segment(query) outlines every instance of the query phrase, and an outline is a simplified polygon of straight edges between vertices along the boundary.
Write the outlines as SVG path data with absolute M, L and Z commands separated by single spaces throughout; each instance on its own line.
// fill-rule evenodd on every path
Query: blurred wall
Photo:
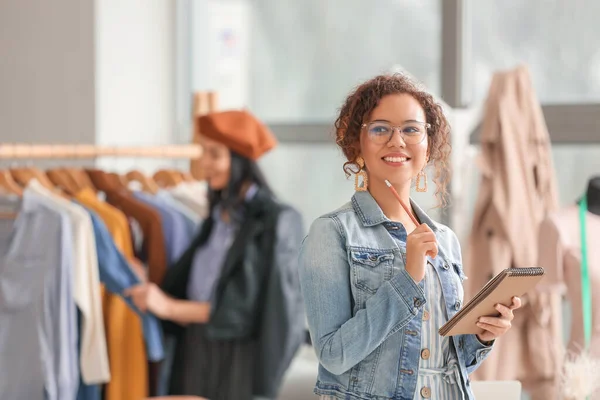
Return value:
M 175 130 L 175 2 L 168 0 L 130 0 L 123 2 L 107 0 L 85 1 L 61 0 L 52 2 L 36 0 L 2 0 L 0 6 L 0 142 L 51 143 L 81 143 L 109 145 L 144 145 L 176 143 Z M 98 165 L 121 171 L 135 167 L 150 171 L 165 164 L 172 165 L 177 161 L 165 160 L 106 159 L 98 160 Z M 73 160 L 58 160 L 51 162 L 39 162 L 40 165 L 71 164 Z
M 53 143 L 91 143 L 95 142 L 94 21 L 94 3 L 90 1 L 66 0 L 55 1 L 35 0 L 1 0 L 0 8 L 0 142 Z
M 125 1 L 95 0 L 95 18 L 96 116 L 96 143 L 104 145 L 162 145 L 176 142 L 175 107 L 175 2 L 167 0 L 129 0 Z M 115 159 L 104 158 L 98 162 L 99 166 L 124 171 L 137 168 L 151 172 L 154 168 L 172 164 L 173 160 Z

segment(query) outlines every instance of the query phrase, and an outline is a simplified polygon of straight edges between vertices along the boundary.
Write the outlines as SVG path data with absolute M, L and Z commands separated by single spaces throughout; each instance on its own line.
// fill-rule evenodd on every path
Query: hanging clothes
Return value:
M 133 257 L 133 249 L 127 219 L 125 215 L 121 211 L 105 202 L 100 200 L 94 192 L 90 189 L 83 189 L 75 195 L 75 199 L 87 207 L 95 211 L 102 218 L 108 229 L 119 251 L 128 258 Z
M 74 269 L 72 224 L 67 214 L 49 205 L 45 198 L 36 195 L 29 189 L 24 189 L 22 200 L 0 197 L 0 206 L 18 214 L 15 220 L 0 219 L 0 321 L 0 372 L 0 398 L 18 400 L 75 399 L 79 379 L 79 362 L 77 358 L 76 311 L 73 300 L 73 288 L 72 273 Z
M 121 211 L 138 225 L 143 233 L 143 246 L 140 258 L 146 263 L 148 272 L 148 281 L 160 284 L 167 268 L 166 238 L 163 229 L 163 225 L 159 211 L 133 198 L 129 191 L 125 190 L 115 178 L 103 171 L 90 169 L 85 171 L 96 188 L 105 193 L 107 202 Z M 160 374 L 160 362 L 150 362 L 149 367 L 149 392 L 151 396 L 157 394 Z
M 168 201 L 163 198 L 152 195 L 142 192 L 133 192 L 133 197 L 158 211 L 161 217 L 161 223 L 164 234 L 168 265 L 172 265 L 178 260 L 189 245 L 194 233 L 195 226 L 189 223 L 187 217 L 171 205 Z
M 130 194 L 119 187 L 118 183 L 104 171 L 98 170 L 86 170 L 95 187 L 105 193 L 107 202 L 123 212 L 127 217 L 135 220 L 140 226 L 143 232 L 144 240 L 143 248 L 144 252 L 143 257 L 147 264 L 149 281 L 157 284 L 161 284 L 167 268 L 167 258 L 165 246 L 165 240 L 160 215 L 156 210 L 132 198 Z
M 171 206 L 186 218 L 186 224 L 194 228 L 201 222 L 202 217 L 182 201 L 178 199 L 167 190 L 161 189 L 155 195 L 155 197 Z
M 233 230 L 224 229 L 221 233 L 234 236 L 220 267 L 219 279 L 200 297 L 213 299 L 213 307 L 209 323 L 184 327 L 168 323 L 164 326 L 177 337 L 177 347 L 171 379 L 170 394 L 192 394 L 207 397 L 213 400 L 233 398 L 243 400 L 258 396 L 275 398 L 285 372 L 305 336 L 305 323 L 297 267 L 297 254 L 303 234 L 301 217 L 296 211 L 278 204 L 265 192 L 259 190 L 247 203 L 241 221 Z M 204 222 L 189 248 L 177 263 L 167 273 L 163 287 L 166 292 L 177 298 L 185 299 L 198 294 L 188 290 L 193 268 L 208 267 L 212 258 L 206 255 L 206 264 L 194 263 L 196 254 L 207 246 L 218 223 L 214 216 Z M 228 237 L 219 237 L 226 243 Z
M 468 252 L 467 274 L 470 278 L 466 283 L 467 297 L 471 297 L 490 279 L 505 268 L 516 267 L 529 267 L 537 264 L 538 230 L 541 222 L 549 212 L 555 211 L 558 203 L 555 178 L 551 157 L 549 137 L 540 106 L 536 98 L 528 71 L 524 66 L 514 70 L 494 75 L 487 101 L 481 136 L 481 155 L 480 164 L 482 179 L 476 204 Z M 491 380 L 521 380 L 526 389 L 537 387 L 538 383 L 552 378 L 546 368 L 538 362 L 540 349 L 536 338 L 552 325 L 552 319 L 560 316 L 561 310 L 544 296 L 537 296 L 532 292 L 521 310 L 516 314 L 512 329 L 495 345 L 496 349 L 474 375 L 474 379 Z M 551 318 L 541 322 L 538 317 L 550 310 Z
M 165 189 L 178 200 L 187 206 L 203 219 L 207 217 L 209 208 L 207 189 L 205 182 L 182 182 L 174 187 Z
M 54 207 L 68 214 L 72 225 L 72 234 L 74 266 L 73 273 L 73 295 L 75 303 L 82 315 L 82 320 L 80 368 L 83 381 L 87 384 L 107 383 L 110 379 L 110 373 L 102 310 L 102 300 L 100 290 L 100 282 L 98 268 L 98 257 L 91 219 L 88 213 L 81 207 L 62 198 L 51 192 L 34 179 L 28 185 L 28 189 L 47 200 Z
M 110 229 L 110 235 L 107 229 L 102 229 L 104 222 L 96 221 L 95 227 L 99 253 L 101 279 L 108 290 L 103 295 L 104 315 L 112 378 L 105 388 L 105 399 L 142 399 L 148 396 L 148 361 L 160 361 L 164 356 L 161 330 L 156 319 L 149 315 L 140 315 L 130 300 L 117 296 L 126 289 L 141 282 L 131 269 L 126 259 L 133 260 L 132 245 L 128 225 L 125 217 L 120 211 L 109 205 L 100 201 L 91 190 L 83 190 L 76 196 L 79 201 L 97 213 Z M 144 347 L 144 337 L 146 342 Z

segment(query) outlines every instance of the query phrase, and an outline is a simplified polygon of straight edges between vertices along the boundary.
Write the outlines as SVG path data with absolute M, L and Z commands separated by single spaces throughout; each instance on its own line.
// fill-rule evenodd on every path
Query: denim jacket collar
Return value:
M 356 212 L 360 218 L 364 226 L 373 226 L 390 221 L 385 215 L 369 191 L 357 192 L 352 196 L 352 204 Z M 419 206 L 411 199 L 410 201 L 411 206 L 419 221 L 426 224 L 435 232 L 437 232 L 439 228 Z

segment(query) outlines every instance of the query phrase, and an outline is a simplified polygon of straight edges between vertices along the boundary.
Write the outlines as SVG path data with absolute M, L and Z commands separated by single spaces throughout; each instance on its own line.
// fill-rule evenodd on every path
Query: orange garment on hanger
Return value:
M 141 319 L 119 296 L 103 290 L 103 309 L 111 375 L 111 379 L 105 388 L 104 400 L 140 400 L 148 397 L 148 366 Z M 114 207 L 98 199 L 92 189 L 84 189 L 76 194 L 75 198 L 81 203 L 97 213 L 106 225 L 113 238 L 117 247 L 128 260 L 134 260 L 134 255 L 129 226 L 125 215 Z

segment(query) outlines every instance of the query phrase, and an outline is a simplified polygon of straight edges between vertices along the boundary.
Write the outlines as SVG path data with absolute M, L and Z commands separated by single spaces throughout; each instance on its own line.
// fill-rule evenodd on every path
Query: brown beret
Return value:
M 223 144 L 233 151 L 252 160 L 258 160 L 262 155 L 276 146 L 277 142 L 274 136 L 267 127 L 251 114 L 246 111 L 226 111 L 207 114 L 199 117 L 198 124 L 200 134 Z

